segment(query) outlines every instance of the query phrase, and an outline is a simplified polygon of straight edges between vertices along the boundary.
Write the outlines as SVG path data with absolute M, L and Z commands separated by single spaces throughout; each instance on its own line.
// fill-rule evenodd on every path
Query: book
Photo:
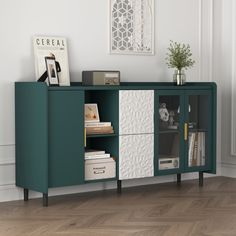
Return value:
M 189 166 L 204 166 L 205 164 L 205 132 L 195 132 L 189 134 L 189 145 L 188 156 Z
M 51 58 L 55 60 L 57 76 L 59 80 L 59 85 L 62 86 L 70 86 L 69 68 L 68 61 L 68 56 L 66 38 L 62 37 L 39 36 L 34 36 L 33 39 L 33 43 L 35 62 L 35 70 L 36 80 L 38 80 L 42 76 L 44 76 L 46 80 L 48 76 L 47 69 L 45 59 L 47 58 Z
M 109 134 L 114 133 L 113 127 L 111 126 L 107 127 L 87 127 L 86 129 L 86 133 L 89 134 Z
M 193 151 L 192 166 L 196 166 L 197 164 L 197 160 L 198 146 L 198 131 L 197 133 L 196 131 L 195 136 L 194 142 Z
M 85 121 L 85 125 L 86 129 L 88 127 L 107 127 L 111 126 L 111 122 L 90 122 L 92 123 L 88 122 L 90 123 L 86 122 Z
M 201 143 L 200 141 L 201 149 L 201 157 L 200 155 L 201 160 L 200 161 L 202 166 L 206 165 L 205 164 L 205 132 L 201 132 Z
M 85 158 L 87 156 L 96 155 L 105 154 L 105 151 L 101 150 L 87 149 L 85 151 Z
M 202 150 L 202 145 L 201 144 L 202 136 L 202 132 L 198 132 L 198 137 L 197 144 L 198 142 L 197 157 L 197 166 L 200 166 L 201 164 L 201 156 L 202 152 L 201 154 Z
M 104 153 L 106 154 L 101 154 L 95 155 L 85 156 L 85 160 L 96 159 L 101 159 L 110 158 L 110 154 L 108 153 Z
M 195 133 L 190 133 L 189 136 L 189 145 L 188 156 L 188 160 L 189 166 L 192 166 L 193 158 L 193 152 L 195 137 Z

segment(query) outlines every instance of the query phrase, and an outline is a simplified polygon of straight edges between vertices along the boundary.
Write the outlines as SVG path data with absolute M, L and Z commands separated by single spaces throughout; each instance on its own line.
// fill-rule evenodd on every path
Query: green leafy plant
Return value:
M 178 70 L 185 69 L 189 68 L 193 66 L 195 62 L 193 59 L 191 59 L 192 54 L 190 49 L 190 45 L 188 44 L 183 44 L 175 42 L 171 40 L 170 43 L 170 47 L 169 45 L 166 59 L 166 63 L 169 69 L 170 68 L 177 68 Z

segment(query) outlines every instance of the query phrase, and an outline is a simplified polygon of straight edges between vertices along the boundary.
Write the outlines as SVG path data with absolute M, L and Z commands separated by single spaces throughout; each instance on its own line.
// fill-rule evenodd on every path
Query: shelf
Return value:
M 178 133 L 181 132 L 177 129 L 169 129 L 165 130 L 160 130 L 159 133 L 162 134 L 174 133 Z
M 92 138 L 107 137 L 114 137 L 118 136 L 118 135 L 114 133 L 112 134 L 95 134 L 87 135 L 86 138 Z

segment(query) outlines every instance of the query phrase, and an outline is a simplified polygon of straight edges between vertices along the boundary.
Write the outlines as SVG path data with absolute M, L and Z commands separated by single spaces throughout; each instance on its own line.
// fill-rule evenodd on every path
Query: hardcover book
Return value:
M 85 152 L 85 157 L 95 155 L 105 154 L 105 151 L 104 150 L 100 150 L 86 149 Z
M 107 127 L 87 127 L 86 129 L 86 133 L 89 134 L 110 134 L 114 133 L 113 127 L 111 126 Z
M 89 127 L 107 127 L 111 126 L 111 122 L 95 122 L 91 123 L 85 122 L 85 126 L 86 128 Z
M 85 160 L 96 159 L 103 159 L 110 158 L 110 154 L 108 153 L 104 153 L 106 154 L 102 154 L 87 156 L 85 156 Z
M 46 63 L 46 58 L 50 58 L 55 61 L 57 77 L 58 77 L 60 86 L 70 86 L 69 68 L 68 61 L 68 56 L 66 39 L 62 37 L 58 37 L 38 36 L 34 36 L 33 38 L 33 42 L 35 61 L 35 68 L 36 80 L 43 77 L 47 80 L 48 74 Z

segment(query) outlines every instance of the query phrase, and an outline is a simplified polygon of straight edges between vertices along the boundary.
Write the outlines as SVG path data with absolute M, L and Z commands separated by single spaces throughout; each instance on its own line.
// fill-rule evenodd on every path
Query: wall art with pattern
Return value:
M 135 54 L 154 55 L 154 0 L 110 0 L 110 53 L 127 54 Z

